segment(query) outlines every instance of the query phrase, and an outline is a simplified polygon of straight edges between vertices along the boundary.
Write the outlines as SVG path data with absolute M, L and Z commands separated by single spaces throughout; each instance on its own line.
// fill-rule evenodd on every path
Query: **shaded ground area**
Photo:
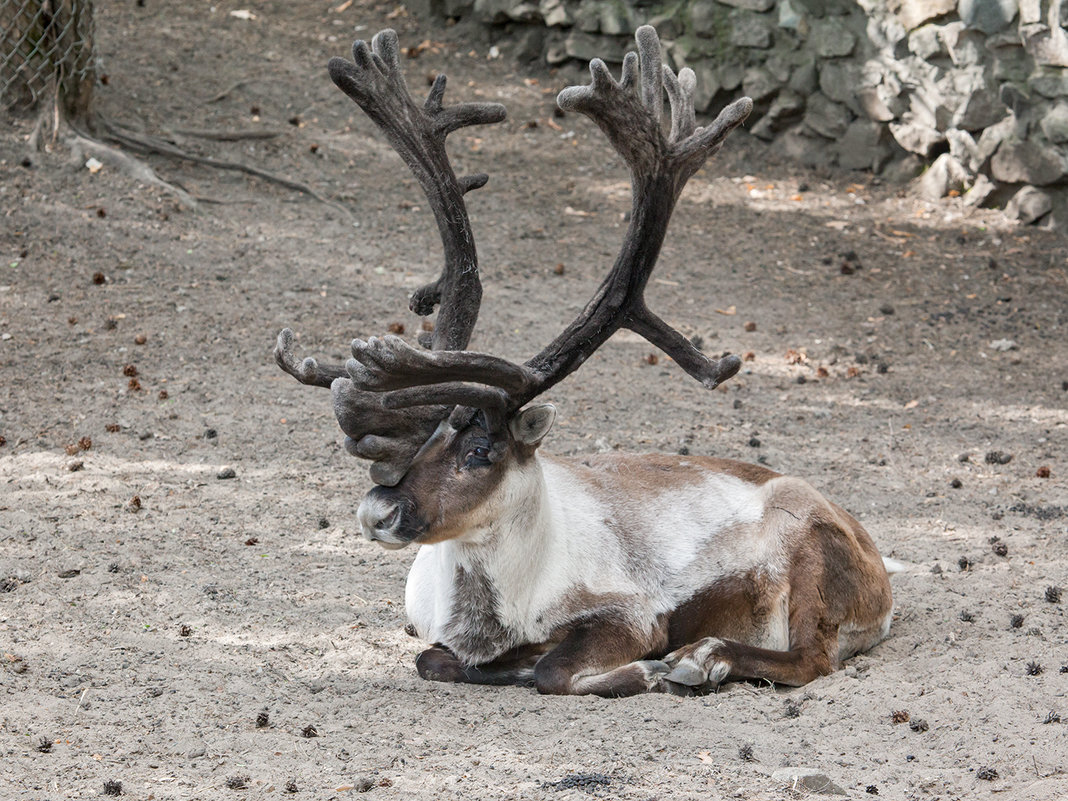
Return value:
M 1068 631 L 1056 587 L 1068 588 L 1068 244 L 1062 234 L 1012 228 L 996 213 L 923 203 L 865 176 L 800 171 L 741 134 L 694 179 L 680 203 L 651 291 L 649 305 L 711 352 L 752 353 L 740 375 L 710 395 L 640 339 L 619 335 L 551 396 L 561 415 L 547 447 L 557 453 L 677 449 L 757 461 L 804 477 L 861 518 L 884 553 L 910 565 L 894 582 L 897 613 L 890 639 L 840 672 L 794 691 L 734 684 L 707 698 L 541 698 L 530 690 L 450 686 L 419 681 L 412 660 L 423 645 L 403 634 L 403 582 L 413 552 L 385 553 L 358 539 L 353 512 L 368 484 L 365 466 L 343 454 L 327 391 L 302 387 L 275 367 L 269 354 L 279 328 L 293 326 L 305 352 L 341 359 L 351 337 L 420 324 L 406 309 L 406 294 L 437 271 L 440 249 L 425 201 L 395 155 L 325 75 L 324 62 L 381 27 L 395 26 L 416 55 L 407 66 L 413 88 L 439 68 L 451 75 L 448 99 L 496 99 L 509 107 L 506 123 L 452 137 L 457 172 L 489 171 L 491 184 L 469 197 L 487 289 L 473 346 L 524 360 L 577 314 L 615 255 L 630 200 L 625 171 L 588 120 L 552 115 L 554 93 L 581 74 L 518 67 L 464 30 L 427 28 L 391 5 L 256 3 L 252 21 L 230 16 L 235 4 L 152 7 L 99 3 L 98 40 L 108 81 L 99 98 L 108 118 L 155 135 L 169 130 L 190 150 L 261 166 L 311 184 L 330 205 L 243 175 L 153 158 L 159 173 L 202 199 L 197 214 L 107 167 L 93 174 L 58 149 L 22 167 L 31 120 L 5 121 L 0 138 L 0 436 L 0 780 L 12 798 L 96 797 L 113 780 L 129 798 L 215 798 L 296 788 L 299 797 L 328 798 L 363 789 L 380 798 L 783 798 L 770 774 L 781 766 L 818 767 L 855 797 L 1056 799 L 1067 793 Z M 216 143 L 178 130 L 278 130 L 273 139 Z

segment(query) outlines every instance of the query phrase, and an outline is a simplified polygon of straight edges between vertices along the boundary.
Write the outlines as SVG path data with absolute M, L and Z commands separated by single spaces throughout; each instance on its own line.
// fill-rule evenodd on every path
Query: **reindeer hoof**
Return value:
M 667 681 L 691 687 L 699 687 L 705 684 L 707 680 L 707 673 L 692 662 L 686 661 L 682 661 L 677 665 L 664 677 Z

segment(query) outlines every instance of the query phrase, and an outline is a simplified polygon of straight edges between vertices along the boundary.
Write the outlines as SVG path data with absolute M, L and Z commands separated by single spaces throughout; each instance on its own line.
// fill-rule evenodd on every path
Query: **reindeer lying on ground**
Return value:
M 645 26 L 636 33 L 638 52 L 628 54 L 618 83 L 599 59 L 590 63 L 592 85 L 565 89 L 557 100 L 562 109 L 586 114 L 601 128 L 632 170 L 633 208 L 627 236 L 614 267 L 580 316 L 545 349 L 522 366 L 466 348 L 477 317 L 482 288 L 463 193 L 486 184 L 486 175 L 456 178 L 444 151 L 445 136 L 459 127 L 501 121 L 505 110 L 495 103 L 442 107 L 445 79 L 439 75 L 422 109 L 412 101 L 401 75 L 396 34 L 387 30 L 353 48 L 354 61 L 331 60 L 331 78 L 374 120 L 418 178 L 438 221 L 447 260 L 441 278 L 412 295 L 410 307 L 424 316 L 440 305 L 436 326 L 420 351 L 394 336 L 352 341 L 353 358 L 344 367 L 295 358 L 289 329 L 280 333 L 275 359 L 303 383 L 330 387 L 349 452 L 370 460 L 375 483 L 356 512 L 364 536 L 388 549 L 420 545 L 407 582 L 406 607 L 414 632 L 434 645 L 419 655 L 416 669 L 426 679 L 489 684 L 531 684 L 544 693 L 624 696 L 656 690 L 688 695 L 732 679 L 761 679 L 797 687 L 836 669 L 840 661 L 875 645 L 889 633 L 892 599 L 886 570 L 869 536 L 856 520 L 800 480 L 740 462 L 691 456 L 615 455 L 554 459 L 537 452 L 556 416 L 552 405 L 526 405 L 579 367 L 616 329 L 627 327 L 666 351 L 686 372 L 711 390 L 739 370 L 736 356 L 712 361 L 646 307 L 642 294 L 657 258 L 675 202 L 686 182 L 752 110 L 748 97 L 728 106 L 710 126 L 697 128 L 693 108 L 694 74 L 662 66 L 656 31 Z M 665 89 L 671 109 L 671 131 L 665 136 L 660 121 Z

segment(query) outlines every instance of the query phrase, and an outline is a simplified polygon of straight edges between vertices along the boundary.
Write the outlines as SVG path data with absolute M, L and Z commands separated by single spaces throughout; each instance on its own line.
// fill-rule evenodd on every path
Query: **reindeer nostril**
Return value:
M 376 529 L 382 530 L 391 528 L 396 521 L 399 514 L 399 506 L 394 506 L 389 515 L 375 524 Z

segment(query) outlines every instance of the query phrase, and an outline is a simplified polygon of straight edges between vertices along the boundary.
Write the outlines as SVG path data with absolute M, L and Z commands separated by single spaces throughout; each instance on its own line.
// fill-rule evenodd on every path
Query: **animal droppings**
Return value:
M 929 725 L 926 720 L 920 718 L 909 721 L 909 727 L 912 731 L 920 733 L 925 732 L 929 730 Z
M 104 782 L 103 789 L 103 794 L 109 796 L 117 796 L 122 794 L 122 785 L 121 781 L 113 780 L 109 779 Z
M 992 552 L 996 555 L 1002 557 L 1007 556 L 1008 548 L 1006 544 L 1002 542 L 995 542 L 992 546 Z
M 796 718 L 800 717 L 801 711 L 801 706 L 796 701 L 788 700 L 784 707 L 784 718 Z
M 269 714 L 267 710 L 262 710 L 257 715 L 255 721 L 255 726 L 258 728 L 265 728 L 269 726 Z
M 226 778 L 225 785 L 228 789 L 240 790 L 247 789 L 250 778 L 249 776 L 241 775 L 234 775 Z
M 1052 603 L 1058 603 L 1061 601 L 1062 589 L 1058 586 L 1048 586 L 1045 591 L 1044 596 L 1046 601 Z
M 961 556 L 958 561 L 959 570 L 963 572 L 969 570 L 973 564 L 969 557 L 965 556 Z
M 879 791 L 877 785 L 868 785 L 865 789 L 865 793 L 872 795 L 879 795 Z
M 293 794 L 298 792 L 298 786 L 295 780 L 290 780 L 285 783 L 284 790 L 286 793 Z
M 1036 471 L 1035 476 L 1042 479 L 1050 478 L 1051 474 L 1051 469 L 1047 466 L 1040 466 Z
M 1023 624 L 1025 617 L 1021 614 L 1013 614 L 1010 618 L 1010 628 L 1017 629 L 1021 628 Z
M 1005 465 L 1012 461 L 1014 455 L 1005 453 L 1001 451 L 991 451 L 986 453 L 985 458 L 985 463 L 992 465 Z
M 902 709 L 900 710 L 896 710 L 891 713 L 891 720 L 894 725 L 898 724 L 910 722 L 910 713 L 906 710 Z
M 992 781 L 998 779 L 998 773 L 996 769 L 989 767 L 983 767 L 978 770 L 976 774 L 979 779 L 987 781 Z

